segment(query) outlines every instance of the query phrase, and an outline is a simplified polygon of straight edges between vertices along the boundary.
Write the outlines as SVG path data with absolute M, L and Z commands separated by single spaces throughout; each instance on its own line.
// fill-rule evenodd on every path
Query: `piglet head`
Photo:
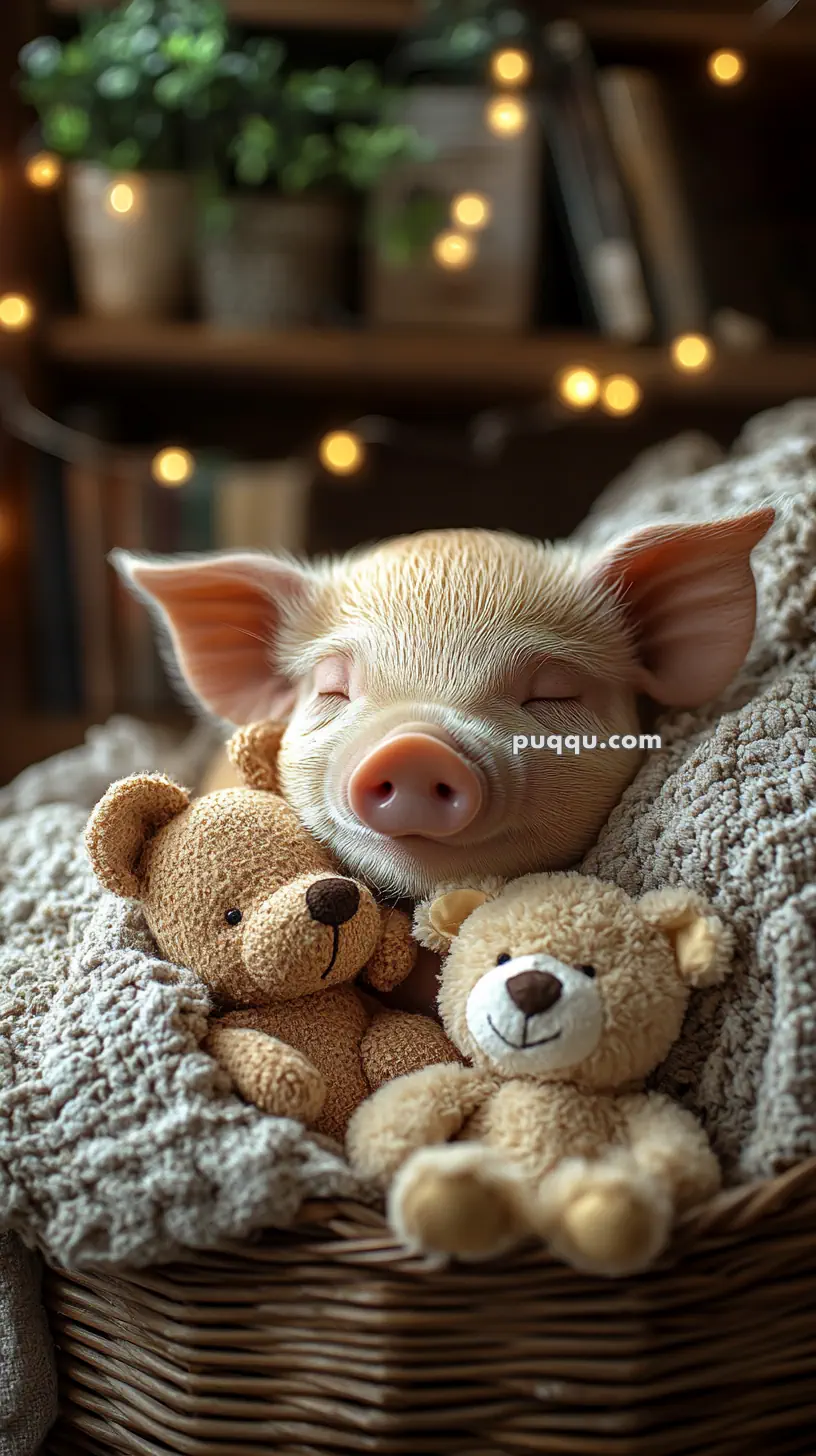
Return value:
M 722 692 L 745 658 L 755 628 L 755 587 L 748 557 L 773 520 L 772 510 L 714 523 L 648 528 L 593 558 L 569 548 L 481 530 L 427 532 L 385 543 L 344 558 L 310 565 L 249 552 L 169 561 L 118 556 L 117 564 L 159 614 L 185 686 L 209 711 L 233 724 L 266 717 L 287 719 L 277 767 L 281 788 L 308 828 L 353 872 L 393 895 L 421 895 L 440 882 L 565 867 L 586 851 L 638 766 L 638 752 L 600 748 L 611 736 L 638 733 L 637 697 L 644 693 L 659 703 L 693 707 Z M 522 737 L 541 743 L 552 735 L 577 735 L 600 746 L 577 754 L 513 749 Z

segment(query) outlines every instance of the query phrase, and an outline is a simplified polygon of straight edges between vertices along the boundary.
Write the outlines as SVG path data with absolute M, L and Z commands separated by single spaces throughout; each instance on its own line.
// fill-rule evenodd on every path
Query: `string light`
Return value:
M 60 159 L 56 154 L 45 151 L 41 151 L 28 158 L 25 167 L 25 177 L 29 185 L 40 190 L 50 190 L 58 184 L 62 176 L 62 164 Z
M 623 416 L 633 413 L 638 407 L 642 398 L 642 391 L 636 380 L 624 374 L 610 376 L 602 381 L 600 389 L 600 405 L 607 413 L 618 416 Z
M 492 206 L 489 200 L 482 194 L 474 192 L 458 194 L 453 200 L 451 207 L 451 220 L 464 228 L 476 231 L 482 230 L 489 225 L 492 215 Z
M 151 472 L 155 481 L 162 486 L 173 487 L 181 486 L 189 481 L 195 471 L 195 461 L 193 455 L 182 447 L 174 446 L 162 449 L 155 455 L 151 464 Z
M 528 120 L 527 106 L 522 101 L 514 97 L 500 96 L 489 101 L 486 109 L 485 118 L 488 129 L 496 136 L 509 137 L 520 135 L 525 130 Z
M 319 459 L 325 470 L 334 475 L 345 476 L 358 472 L 365 462 L 365 447 L 361 438 L 355 432 L 338 430 L 327 433 L 320 442 L 319 451 Z
M 523 86 L 528 80 L 532 69 L 531 57 L 524 51 L 516 49 L 504 49 L 494 53 L 491 59 L 491 75 L 496 82 L 507 85 Z
M 110 184 L 106 192 L 105 205 L 110 215 L 122 217 L 134 215 L 138 212 L 140 205 L 140 193 L 133 183 L 122 180 L 118 180 Z
M 686 372 L 702 372 L 712 365 L 714 354 L 713 344 L 705 336 L 697 334 L 686 334 L 677 337 L 671 344 L 671 359 L 677 369 Z
M 476 254 L 476 247 L 473 238 L 467 235 L 453 231 L 447 231 L 438 235 L 433 244 L 433 257 L 439 266 L 450 271 L 460 271 L 470 266 Z
M 0 328 L 8 332 L 21 332 L 28 328 L 34 319 L 34 307 L 30 300 L 24 295 L 17 293 L 6 293 L 0 297 Z
M 708 75 L 714 83 L 723 86 L 730 86 L 739 83 L 745 74 L 746 66 L 745 58 L 741 53 L 726 49 L 722 49 L 712 53 L 708 58 L 707 65 Z
M 562 370 L 556 378 L 556 392 L 561 402 L 573 409 L 590 409 L 598 401 L 600 390 L 600 382 L 596 372 L 585 366 L 571 366 Z

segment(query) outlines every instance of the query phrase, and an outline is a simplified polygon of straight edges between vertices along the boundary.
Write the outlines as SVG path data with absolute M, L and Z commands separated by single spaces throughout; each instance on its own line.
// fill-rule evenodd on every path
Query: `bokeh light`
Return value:
M 594 370 L 584 366 L 569 366 L 560 372 L 556 380 L 556 391 L 561 402 L 573 409 L 588 409 L 595 405 L 599 397 L 600 389 L 600 381 Z
M 492 78 L 498 83 L 511 86 L 522 86 L 528 81 L 532 68 L 532 63 L 529 55 L 523 50 L 507 48 L 497 51 L 492 55 L 490 69 Z
M 489 225 L 492 215 L 492 207 L 490 202 L 483 194 L 475 192 L 458 194 L 453 200 L 451 208 L 451 217 L 454 222 L 464 228 L 476 231 L 481 230 Z
M 487 105 L 485 117 L 487 127 L 495 136 L 508 137 L 519 135 L 525 130 L 528 120 L 528 111 L 524 102 L 514 97 L 500 96 L 490 100 Z
M 670 350 L 672 362 L 677 369 L 686 372 L 701 372 L 710 367 L 714 357 L 714 349 L 710 340 L 700 334 L 685 334 L 674 339 Z
M 21 332 L 30 326 L 34 317 L 34 308 L 31 300 L 22 294 L 10 292 L 0 296 L 0 328 L 8 332 Z
M 722 49 L 712 53 L 708 58 L 707 65 L 708 75 L 715 84 L 723 86 L 735 85 L 741 81 L 745 73 L 746 67 L 745 58 L 741 53 L 727 49 Z
M 45 151 L 40 151 L 29 158 L 25 165 L 25 176 L 27 181 L 31 186 L 41 190 L 47 190 L 56 186 L 60 181 L 62 174 L 62 164 L 60 159 L 56 154 Z
M 456 271 L 462 270 L 470 266 L 476 254 L 476 248 L 474 240 L 466 234 L 449 230 L 438 235 L 433 244 L 432 250 L 434 259 L 439 266 L 447 270 Z
M 106 195 L 106 206 L 109 213 L 114 216 L 125 217 L 131 217 L 137 214 L 140 208 L 140 193 L 136 185 L 128 181 L 118 180 L 109 185 Z
M 608 377 L 602 381 L 600 391 L 600 404 L 607 413 L 618 416 L 623 416 L 633 413 L 638 407 L 642 398 L 642 390 L 636 380 L 625 374 L 616 374 Z
M 162 486 L 173 487 L 181 486 L 189 481 L 195 471 L 195 461 L 193 455 L 187 450 L 177 445 L 161 449 L 154 457 L 151 466 L 151 472 L 156 482 Z
M 319 451 L 320 462 L 326 471 L 332 474 L 343 476 L 354 474 L 362 468 L 365 461 L 365 447 L 361 438 L 352 431 L 338 430 L 327 433 L 320 442 Z

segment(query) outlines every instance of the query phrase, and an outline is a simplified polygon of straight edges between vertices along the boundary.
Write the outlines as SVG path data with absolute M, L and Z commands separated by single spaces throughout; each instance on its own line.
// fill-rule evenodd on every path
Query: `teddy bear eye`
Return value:
M 590 979 L 594 979 L 596 976 L 596 970 L 592 965 L 586 964 L 580 964 L 575 967 Z
M 224 917 L 228 925 L 235 926 L 241 922 L 242 918 L 242 913 L 240 909 L 234 908 L 226 911 Z
M 497 957 L 496 966 L 506 963 L 512 959 L 511 955 L 507 952 L 503 952 Z

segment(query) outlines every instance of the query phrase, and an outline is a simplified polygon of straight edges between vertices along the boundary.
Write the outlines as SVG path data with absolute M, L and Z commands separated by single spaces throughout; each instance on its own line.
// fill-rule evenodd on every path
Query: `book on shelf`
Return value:
M 634 224 L 602 105 L 594 61 L 583 31 L 575 22 L 563 20 L 543 26 L 544 81 L 543 98 L 546 131 L 566 221 L 592 322 L 608 337 L 640 343 L 653 332 L 654 321 Z
M 687 332 L 706 332 L 708 325 L 708 306 L 690 218 L 684 195 L 678 162 L 659 82 L 652 73 L 638 68 L 612 67 L 599 71 L 600 96 L 618 162 L 634 208 L 642 249 L 662 332 L 668 339 Z

